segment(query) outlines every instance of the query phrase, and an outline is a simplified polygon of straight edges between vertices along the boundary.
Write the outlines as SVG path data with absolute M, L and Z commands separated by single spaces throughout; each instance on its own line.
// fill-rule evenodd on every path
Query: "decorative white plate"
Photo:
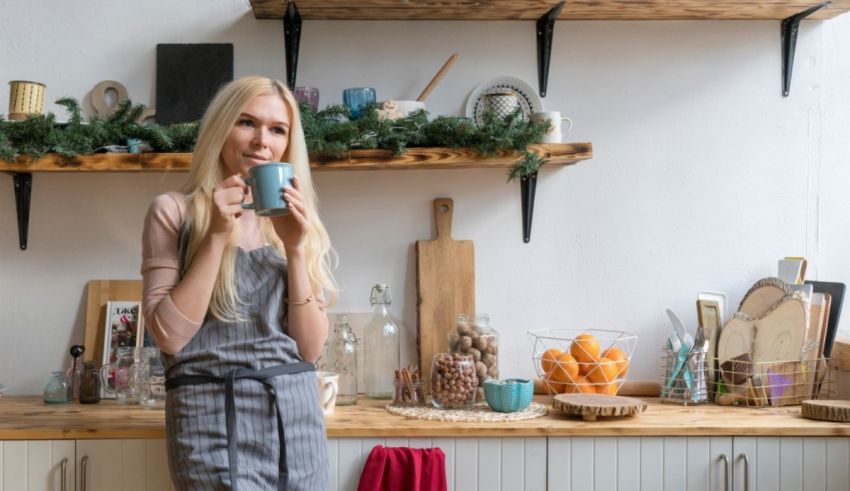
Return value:
M 470 94 L 467 100 L 466 112 L 466 116 L 479 124 L 483 124 L 483 119 L 484 105 L 482 99 L 485 94 L 496 93 L 512 93 L 516 95 L 520 106 L 526 118 L 532 113 L 542 111 L 542 106 L 540 100 L 532 87 L 521 80 L 513 77 L 503 76 L 480 83 Z

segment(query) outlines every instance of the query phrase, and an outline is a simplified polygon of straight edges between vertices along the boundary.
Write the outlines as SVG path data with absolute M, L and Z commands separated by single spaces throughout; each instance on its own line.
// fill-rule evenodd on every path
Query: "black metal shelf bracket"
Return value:
M 782 73 L 783 97 L 788 97 L 790 90 L 796 44 L 800 21 L 817 11 L 829 5 L 831 2 L 827 1 L 782 20 L 781 25 Z
M 32 174 L 24 172 L 11 172 L 10 174 L 13 178 L 16 207 L 20 250 L 27 250 L 29 217 L 32 185 Z
M 532 220 L 538 173 L 534 172 L 520 177 L 522 212 L 523 240 L 526 243 L 530 242 Z
M 566 2 L 562 1 L 550 9 L 547 13 L 541 16 L 536 22 L 537 49 L 538 61 L 538 78 L 540 97 L 546 97 L 550 61 L 552 48 L 552 42 L 555 22 Z
M 286 61 L 287 79 L 287 84 L 290 89 L 295 88 L 298 59 L 302 20 L 294 1 L 289 1 L 286 12 L 283 20 Z

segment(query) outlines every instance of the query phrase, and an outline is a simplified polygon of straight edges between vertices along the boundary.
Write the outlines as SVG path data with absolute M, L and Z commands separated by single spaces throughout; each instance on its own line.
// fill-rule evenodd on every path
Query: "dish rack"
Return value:
M 721 405 L 741 405 L 751 407 L 777 407 L 801 404 L 803 400 L 820 399 L 831 399 L 834 394 L 834 371 L 828 370 L 828 359 L 822 357 L 813 359 L 764 362 L 753 362 L 747 354 L 728 360 L 721 361 L 715 358 L 700 359 L 702 353 L 690 353 L 684 363 L 676 352 L 664 349 L 662 355 L 663 379 L 661 401 L 688 405 L 714 402 Z M 710 372 L 716 376 L 710 377 Z

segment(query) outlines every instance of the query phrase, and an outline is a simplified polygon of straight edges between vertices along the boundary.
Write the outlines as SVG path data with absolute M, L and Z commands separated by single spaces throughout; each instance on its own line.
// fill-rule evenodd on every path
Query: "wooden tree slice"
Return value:
M 761 318 L 755 321 L 755 330 L 753 348 L 753 361 L 757 363 L 778 362 L 801 359 L 808 323 L 808 313 L 807 308 L 803 301 L 793 296 L 788 296 Z M 756 372 L 763 372 L 767 365 L 756 366 Z
M 743 314 L 737 313 L 726 324 L 723 328 L 720 334 L 717 347 L 717 359 L 720 364 L 727 361 L 744 354 L 748 354 L 752 352 L 754 330 L 753 321 Z
M 598 416 L 633 416 L 646 410 L 647 406 L 646 402 L 640 399 L 628 397 L 604 395 L 600 394 L 559 394 L 554 397 L 553 408 L 563 414 L 571 416 L 580 416 L 586 421 L 595 421 Z
M 775 277 L 769 277 L 760 280 L 755 283 L 745 295 L 740 304 L 738 311 L 747 315 L 752 318 L 762 317 L 769 309 L 792 293 L 790 286 L 787 282 Z
M 812 419 L 839 422 L 850 422 L 850 401 L 844 400 L 809 400 L 801 402 L 801 412 L 802 416 Z

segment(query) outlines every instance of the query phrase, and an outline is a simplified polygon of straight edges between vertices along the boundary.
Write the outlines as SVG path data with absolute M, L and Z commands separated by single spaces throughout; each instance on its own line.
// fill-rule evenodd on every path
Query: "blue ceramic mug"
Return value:
M 294 175 L 294 166 L 288 163 L 280 162 L 273 162 L 254 166 L 249 170 L 249 176 L 245 178 L 246 184 L 251 187 L 253 203 L 242 203 L 243 209 L 253 209 L 259 216 L 277 216 L 284 215 L 289 212 L 285 201 L 283 187 L 292 186 L 292 179 Z

